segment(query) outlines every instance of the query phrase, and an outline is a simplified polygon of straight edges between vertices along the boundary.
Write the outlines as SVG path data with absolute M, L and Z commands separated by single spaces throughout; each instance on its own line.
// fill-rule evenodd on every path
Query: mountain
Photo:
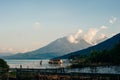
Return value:
M 77 42 L 70 42 L 68 39 L 68 37 L 62 37 L 64 38 L 60 38 L 52 42 L 46 46 L 36 50 L 30 52 L 24 53 L 19 53 L 15 55 L 11 56 L 4 57 L 4 58 L 11 59 L 41 59 L 52 58 L 64 55 L 68 53 L 73 52 L 79 50 L 81 50 L 90 46 L 92 46 L 92 44 L 90 44 L 87 42 L 82 38 L 77 39 Z
M 2 52 L 1 54 L 0 52 L 0 57 L 6 56 L 10 56 L 14 54 L 12 53 L 6 52 Z
M 119 33 L 114 36 L 98 44 L 91 47 L 89 47 L 85 49 L 74 52 L 70 53 L 60 57 L 56 57 L 59 58 L 71 58 L 69 57 L 73 56 L 71 57 L 76 56 L 82 55 L 86 54 L 84 55 L 89 55 L 92 50 L 99 50 L 97 51 L 102 50 L 108 49 L 106 50 L 108 50 L 113 48 L 120 40 L 120 33 Z
M 108 37 L 107 36 L 103 36 L 105 37 L 98 38 L 92 41 L 92 44 L 96 45 L 97 44 L 102 42 L 108 39 Z

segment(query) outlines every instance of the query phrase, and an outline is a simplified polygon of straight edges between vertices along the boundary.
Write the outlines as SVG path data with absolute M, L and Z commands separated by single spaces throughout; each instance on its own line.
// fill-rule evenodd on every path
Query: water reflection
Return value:
M 50 60 L 42 60 L 42 63 L 40 66 L 40 62 L 41 60 L 6 60 L 8 64 L 10 67 L 11 68 L 20 68 L 20 65 L 22 65 L 22 68 L 38 68 L 36 69 L 40 68 L 38 69 L 42 68 L 46 68 L 44 69 L 49 68 L 62 68 L 67 66 L 71 64 L 67 61 L 63 61 L 65 62 L 62 64 L 48 64 L 48 61 Z M 73 69 L 69 69 L 69 68 L 64 71 L 69 72 L 74 72 L 89 73 L 107 73 L 116 74 L 120 74 L 120 66 L 103 66 L 105 67 L 101 66 L 99 67 L 89 67 L 81 68 Z
M 61 68 L 63 67 L 63 64 L 49 64 L 49 67 L 54 68 L 58 67 Z
M 120 66 L 114 66 L 114 70 L 118 73 L 120 73 Z
M 98 68 L 96 67 L 90 67 L 90 72 L 93 73 L 97 73 L 98 72 Z

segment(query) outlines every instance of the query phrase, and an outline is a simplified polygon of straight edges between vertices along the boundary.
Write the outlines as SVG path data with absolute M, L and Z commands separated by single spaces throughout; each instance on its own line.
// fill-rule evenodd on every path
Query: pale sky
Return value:
M 76 32 L 79 30 L 85 31 L 90 30 L 91 32 L 93 28 L 94 32 L 95 30 L 99 33 L 109 35 L 115 34 L 120 32 L 120 0 L 0 0 L 0 52 L 24 52 L 34 50 L 44 46 L 53 41 L 57 39 L 62 37 L 67 36 Z M 89 37 L 92 35 L 89 35 L 85 37 Z

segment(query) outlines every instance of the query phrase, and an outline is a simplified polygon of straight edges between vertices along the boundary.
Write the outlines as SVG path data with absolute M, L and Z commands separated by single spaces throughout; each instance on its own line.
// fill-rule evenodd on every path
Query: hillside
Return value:
M 64 55 L 68 53 L 72 52 L 86 48 L 90 46 L 92 46 L 92 45 L 84 40 L 85 39 L 80 38 L 77 43 L 73 43 L 69 42 L 70 41 L 66 38 L 68 37 L 62 37 L 64 38 L 60 38 L 52 42 L 46 46 L 36 50 L 30 52 L 24 53 L 19 53 L 15 55 L 4 57 L 2 58 L 11 59 L 47 59 L 56 57 Z
M 71 53 L 60 57 L 56 57 L 59 58 L 68 58 L 76 56 L 82 55 L 86 54 L 84 55 L 89 55 L 91 51 L 96 50 L 96 51 L 99 50 L 103 50 L 107 49 L 108 50 L 113 48 L 120 40 L 120 33 L 119 33 L 114 36 L 96 45 L 85 49 L 74 52 Z

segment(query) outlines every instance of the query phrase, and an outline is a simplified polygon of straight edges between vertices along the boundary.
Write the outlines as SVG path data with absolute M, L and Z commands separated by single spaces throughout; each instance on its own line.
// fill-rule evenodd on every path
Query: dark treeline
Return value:
M 8 73 L 9 67 L 6 62 L 2 59 L 0 59 L 0 80 L 7 80 L 8 76 Z
M 118 44 L 115 45 L 112 49 L 108 50 L 104 50 L 100 51 L 92 50 L 89 56 L 83 55 L 75 57 L 73 57 L 71 58 L 73 62 L 73 65 L 70 67 L 76 67 L 91 66 L 96 66 L 107 65 L 105 66 L 110 65 L 120 65 L 120 42 L 119 40 Z

